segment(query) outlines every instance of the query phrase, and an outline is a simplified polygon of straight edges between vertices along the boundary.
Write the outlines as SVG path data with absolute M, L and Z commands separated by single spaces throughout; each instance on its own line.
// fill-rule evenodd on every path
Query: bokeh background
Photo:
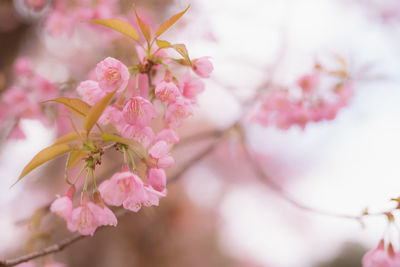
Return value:
M 199 101 L 195 114 L 180 131 L 181 136 L 190 136 L 201 130 L 225 129 L 244 113 L 240 101 L 250 98 L 253 92 L 273 74 L 274 83 L 291 84 L 301 75 L 309 71 L 318 59 L 329 60 L 338 55 L 346 60 L 354 69 L 367 68 L 372 75 L 355 83 L 356 95 L 349 106 L 340 111 L 336 120 L 310 124 L 303 130 L 294 126 L 286 131 L 250 123 L 245 131 L 252 149 L 263 158 L 262 164 L 268 174 L 300 203 L 327 211 L 358 215 L 367 207 L 372 211 L 381 211 L 391 207 L 390 198 L 400 196 L 400 166 L 398 162 L 400 127 L 400 3 L 395 0 L 250 0 L 246 1 L 226 0 L 193 0 L 189 11 L 175 27 L 166 33 L 166 39 L 185 44 L 193 57 L 210 56 L 215 69 Z M 258 180 L 248 166 L 236 139 L 232 137 L 222 141 L 210 156 L 192 166 L 179 180 L 168 187 L 168 197 L 162 200 L 159 207 L 128 215 L 121 219 L 117 228 L 107 228 L 55 255 L 55 259 L 70 266 L 244 266 L 294 267 L 361 266 L 361 257 L 368 250 L 376 246 L 386 227 L 386 218 L 365 218 L 364 223 L 310 213 L 296 208 Z M 118 49 L 102 46 L 99 34 L 78 29 L 72 36 L 51 36 L 43 31 L 43 20 L 51 6 L 37 12 L 22 9 L 23 1 L 1 0 L 0 5 L 0 87 L 3 91 L 13 81 L 12 64 L 19 55 L 30 56 L 38 72 L 54 82 L 62 82 L 72 77 L 78 81 L 84 79 L 89 67 L 108 55 L 121 56 Z M 67 189 L 60 169 L 65 163 L 64 157 L 46 165 L 15 186 L 10 188 L 24 166 L 35 153 L 55 139 L 55 131 L 34 120 L 24 120 L 23 125 L 27 138 L 23 140 L 7 140 L 2 135 L 0 158 L 0 259 L 22 255 L 29 235 L 29 224 L 23 221 L 39 208 Z M 136 6 L 159 24 L 162 20 L 187 7 L 188 1 L 135 1 Z M 51 241 L 55 242 L 68 235 L 63 222 L 49 214 L 42 227 L 52 233 Z M 171 172 L 177 171 L 185 156 L 194 154 L 211 141 L 206 139 L 174 150 L 177 165 Z M 121 1 L 121 8 L 127 16 L 132 16 L 131 1 Z M 111 162 L 99 172 L 106 177 L 118 164 Z M 393 243 L 399 248 L 397 231 Z

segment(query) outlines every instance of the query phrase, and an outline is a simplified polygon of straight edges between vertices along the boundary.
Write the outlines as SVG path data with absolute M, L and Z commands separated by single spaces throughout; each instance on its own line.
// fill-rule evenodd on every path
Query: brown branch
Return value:
M 225 131 L 221 130 L 208 130 L 210 131 L 206 131 L 188 136 L 181 139 L 177 145 L 176 147 L 180 148 L 179 147 L 194 143 L 195 142 L 202 141 L 211 138 L 217 138 L 223 132 Z
M 84 236 L 77 233 L 67 238 L 66 238 L 55 244 L 38 251 L 18 257 L 14 259 L 4 260 L 0 260 L 0 267 L 5 267 L 14 266 L 18 264 L 51 254 L 59 252 L 78 241 L 89 236 Z M 203 159 L 208 155 L 214 150 L 219 139 L 216 140 L 203 151 L 184 164 L 182 168 L 173 176 L 167 181 L 170 183 L 172 183 L 176 181 L 191 167 L 195 164 Z M 125 215 L 129 213 L 128 210 L 121 209 L 115 212 L 115 214 L 118 219 Z M 222 136 L 223 132 L 219 132 L 218 137 Z M 98 229 L 103 229 L 106 227 L 102 227 Z

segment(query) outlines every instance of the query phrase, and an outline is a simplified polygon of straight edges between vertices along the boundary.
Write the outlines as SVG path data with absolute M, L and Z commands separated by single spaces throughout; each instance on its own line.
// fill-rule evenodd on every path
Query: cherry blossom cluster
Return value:
M 319 122 L 325 120 L 333 120 L 337 115 L 340 109 L 348 105 L 354 94 L 353 83 L 345 72 L 326 72 L 318 65 L 312 72 L 304 75 L 299 78 L 296 85 L 292 89 L 284 88 L 280 88 L 269 91 L 267 95 L 263 98 L 261 105 L 254 116 L 254 120 L 265 126 L 273 125 L 280 129 L 287 129 L 295 125 L 303 129 L 310 122 Z
M 53 3 L 52 8 L 46 18 L 44 26 L 49 33 L 53 35 L 67 34 L 68 35 L 72 34 L 78 23 L 82 24 L 81 22 L 95 19 L 115 17 L 119 12 L 119 0 L 89 0 L 77 1 L 55 0 Z M 40 3 L 45 4 L 46 1 L 39 1 Z M 30 2 L 35 2 L 31 0 L 26 0 Z
M 78 231 L 83 235 L 93 235 L 97 227 L 108 225 L 116 226 L 117 222 L 115 215 L 105 204 L 112 206 L 121 206 L 136 213 L 144 206 L 158 206 L 160 198 L 165 197 L 167 193 L 165 168 L 169 168 L 175 161 L 169 153 L 174 145 L 179 142 L 179 137 L 175 131 L 185 119 L 193 114 L 193 107 L 196 103 L 196 96 L 205 88 L 200 79 L 191 76 L 190 69 L 200 77 L 207 78 L 213 70 L 213 66 L 207 57 L 191 60 L 191 64 L 170 58 L 165 50 L 157 47 L 146 49 L 139 45 L 137 49 L 139 62 L 135 65 L 129 67 L 117 59 L 108 57 L 98 63 L 90 80 L 82 81 L 78 86 L 76 90 L 81 99 L 89 105 L 94 107 L 109 95 L 113 93 L 113 101 L 104 110 L 98 121 L 98 126 L 103 133 L 103 139 L 99 141 L 93 133 L 93 139 L 82 144 L 80 149 L 84 152 L 87 148 L 90 152 L 83 157 L 84 165 L 81 172 L 75 180 L 65 195 L 56 199 L 51 206 L 51 210 L 64 218 L 70 231 Z M 95 166 L 101 164 L 101 158 L 110 140 L 117 151 L 123 154 L 124 163 L 121 171 L 114 174 L 111 178 L 103 181 L 97 189 L 94 173 Z M 73 198 L 76 188 L 75 183 L 84 171 L 87 173 L 79 207 L 73 207 Z M 174 76 L 171 69 L 175 63 L 188 69 L 182 77 Z M 92 176 L 94 189 L 92 199 L 87 190 L 88 180 Z M 139 163 L 146 168 L 145 175 L 141 174 L 136 167 Z
M 60 92 L 58 85 L 51 82 L 46 78 L 34 71 L 31 63 L 26 57 L 19 57 L 14 64 L 14 75 L 16 79 L 12 86 L 6 88 L 1 97 L 0 112 L 0 123 L 2 126 L 2 130 L 8 130 L 7 138 L 14 139 L 25 139 L 25 134 L 21 127 L 21 119 L 33 119 L 41 121 L 46 126 L 50 126 L 56 124 L 59 133 L 64 132 L 65 128 L 64 120 L 61 119 L 56 121 L 54 115 L 63 111 L 62 107 L 59 107 L 55 110 L 51 110 L 47 107 L 39 104 L 42 101 L 57 97 Z

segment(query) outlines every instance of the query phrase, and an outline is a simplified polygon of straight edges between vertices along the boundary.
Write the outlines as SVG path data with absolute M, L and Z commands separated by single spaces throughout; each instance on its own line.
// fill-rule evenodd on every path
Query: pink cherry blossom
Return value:
M 189 101 L 184 99 L 177 99 L 177 101 L 169 105 L 168 105 L 166 113 L 166 122 L 170 125 L 174 127 L 179 127 L 181 124 L 183 120 L 187 118 L 193 114 L 193 111 Z
M 124 90 L 127 86 L 130 75 L 128 69 L 123 63 L 116 59 L 111 57 L 107 57 L 107 58 L 97 64 L 96 69 L 96 76 L 99 83 L 100 88 L 101 88 L 107 92 L 111 92 L 117 88 L 119 93 Z
M 143 205 L 147 207 L 154 206 L 158 206 L 159 204 L 159 199 L 165 197 L 166 195 L 166 189 L 165 189 L 161 192 L 156 190 L 150 186 L 146 185 L 144 188 L 145 193 L 146 197 L 145 202 L 144 200 Z
M 110 123 L 111 124 L 115 126 L 115 127 L 118 131 L 122 131 L 123 128 L 126 124 L 123 114 L 121 110 L 113 106 L 108 106 L 100 117 L 98 123 L 102 125 L 106 125 Z
M 350 101 L 354 96 L 354 92 L 353 85 L 352 83 L 345 83 L 345 84 L 340 86 L 336 88 L 336 91 L 338 98 L 337 104 L 339 109 L 340 108 L 346 106 L 347 106 Z
M 67 225 L 68 229 L 72 232 L 79 231 L 83 235 L 93 235 L 98 226 L 102 226 L 109 225 L 116 226 L 117 222 L 115 217 L 109 209 L 104 206 L 100 207 L 100 206 L 90 201 L 89 197 L 87 192 L 83 192 L 82 195 L 81 205 L 78 207 L 72 210 L 71 217 L 67 221 Z
M 68 35 L 72 33 L 73 32 L 74 24 L 73 17 L 69 16 L 58 11 L 53 11 L 55 12 L 50 12 L 50 13 L 45 22 L 45 27 L 49 34 L 54 36 L 67 34 Z
M 104 205 L 103 201 L 101 197 L 101 193 L 99 191 L 95 191 L 93 195 L 94 201 L 96 205 L 96 207 L 94 207 L 95 212 L 97 215 L 98 220 L 100 224 L 100 225 L 105 226 L 107 225 L 112 226 L 116 226 L 117 224 L 117 220 L 113 212 L 105 205 Z
M 180 97 L 180 92 L 177 86 L 172 82 L 160 81 L 162 82 L 158 83 L 155 89 L 155 93 L 158 98 L 162 101 L 167 102 L 174 102 L 179 95 Z
M 208 57 L 203 57 L 193 60 L 194 65 L 193 68 L 194 72 L 198 75 L 203 78 L 209 78 L 210 75 L 213 70 L 213 66 L 211 62 L 209 61 Z
M 75 192 L 75 186 L 71 186 L 63 197 L 59 197 L 52 203 L 50 207 L 50 211 L 57 214 L 62 217 L 66 220 L 68 221 L 71 215 L 72 209 L 72 202 L 73 196 Z
M 103 98 L 106 94 L 100 87 L 98 83 L 98 82 L 91 80 L 87 80 L 80 83 L 76 90 L 83 100 L 89 104 L 92 105 L 96 104 L 99 100 Z
M 138 127 L 144 127 L 149 125 L 152 118 L 156 117 L 157 113 L 153 105 L 147 100 L 139 96 L 137 96 L 129 99 L 125 106 L 123 110 L 123 114 L 126 121 L 128 123 Z
M 383 240 L 379 243 L 378 247 L 373 250 L 370 251 L 364 255 L 362 259 L 362 263 L 363 267 L 376 267 L 380 266 L 383 267 L 395 267 L 395 266 L 391 264 L 391 260 L 387 251 L 385 251 L 384 246 L 384 242 Z
M 126 124 L 122 127 L 121 133 L 123 137 L 128 139 L 132 139 L 139 143 L 144 147 L 147 148 L 152 142 L 155 136 L 153 131 L 152 128 L 147 126 L 142 128 L 135 127 L 134 125 Z
M 299 78 L 297 82 L 298 86 L 302 89 L 304 93 L 309 93 L 318 85 L 319 81 L 319 75 L 314 73 L 315 74 L 308 74 L 303 76 Z
M 24 1 L 27 6 L 35 10 L 40 10 L 45 7 L 48 1 L 49 0 L 26 0 Z
M 151 168 L 148 170 L 147 179 L 149 184 L 156 190 L 160 192 L 164 191 L 166 187 L 166 181 L 167 183 L 165 171 L 163 169 Z
M 97 213 L 93 212 L 93 208 L 97 206 L 93 202 L 89 202 L 83 204 L 72 211 L 71 217 L 67 225 L 68 229 L 72 232 L 79 231 L 80 234 L 85 235 L 90 235 L 92 236 L 99 225 L 96 217 Z
M 31 63 L 29 59 L 25 57 L 18 57 L 14 64 L 14 70 L 15 74 L 20 75 L 27 76 L 31 74 L 32 74 L 32 67 Z
M 128 197 L 132 193 L 132 189 L 136 186 L 133 186 L 141 179 L 131 172 L 127 171 L 123 172 L 118 172 L 113 175 L 110 179 L 106 180 L 99 186 L 99 190 L 103 199 L 108 205 L 119 206 L 123 204 L 123 203 Z
M 153 189 L 151 186 L 145 185 L 140 181 L 141 182 L 137 183 L 135 188 L 132 194 L 125 200 L 123 204 L 124 208 L 130 210 L 134 212 L 137 212 L 141 209 L 142 205 L 146 206 L 147 207 L 154 206 L 158 206 L 159 204 L 159 199 L 166 196 L 166 192 L 159 192 Z
M 188 71 L 183 78 L 182 81 L 181 87 L 183 92 L 183 96 L 189 99 L 195 100 L 196 96 L 200 93 L 204 91 L 204 84 L 201 80 L 197 79 L 191 79 L 190 74 L 190 72 Z
M 148 151 L 149 157 L 152 163 L 159 168 L 167 168 L 173 165 L 174 161 L 172 157 L 167 154 L 168 153 L 170 148 L 166 142 L 164 141 L 159 141 L 153 145 Z
M 177 144 L 179 141 L 179 137 L 176 132 L 172 129 L 167 128 L 162 130 L 157 134 L 157 135 L 154 140 L 155 141 L 153 142 L 164 141 L 169 144 Z
M 37 75 L 36 75 L 30 81 L 31 85 L 30 85 L 34 90 L 36 94 L 38 100 L 41 101 L 48 100 L 56 97 L 58 92 L 58 88 L 55 85 L 45 78 L 41 76 Z
M 26 91 L 19 87 L 12 87 L 5 91 L 5 92 L 3 96 L 3 103 L 9 107 L 8 112 L 15 116 L 15 115 L 19 115 L 20 116 L 24 113 L 26 113 L 27 109 L 31 109 L 29 108 L 35 109 L 32 105 L 32 104 L 26 92 Z

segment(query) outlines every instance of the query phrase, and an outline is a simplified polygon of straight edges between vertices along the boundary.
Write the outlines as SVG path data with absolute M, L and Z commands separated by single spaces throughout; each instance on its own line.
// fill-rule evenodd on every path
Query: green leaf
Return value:
M 73 98 L 62 97 L 54 99 L 45 101 L 43 103 L 49 102 L 51 101 L 60 103 L 66 106 L 70 111 L 83 118 L 88 114 L 91 108 L 91 106 L 85 102 L 80 99 L 76 98 Z
M 138 41 L 139 37 L 138 33 L 135 28 L 128 23 L 122 20 L 118 19 L 99 19 L 95 20 L 91 20 L 90 22 L 102 25 L 103 26 L 110 28 L 123 34 L 135 40 L 136 41 Z
M 139 26 L 148 44 L 151 42 L 151 31 L 149 27 L 141 20 L 137 13 L 136 8 L 135 9 L 135 13 L 138 23 Z
M 58 145 L 53 145 L 48 147 L 44 149 L 34 156 L 32 160 L 27 164 L 21 173 L 18 179 L 13 185 L 14 185 L 19 181 L 25 176 L 33 170 L 44 163 L 57 157 L 65 153 L 66 153 L 72 149 L 69 145 L 65 144 L 56 144 Z
M 190 7 L 190 3 L 187 8 L 183 11 L 174 15 L 166 21 L 161 24 L 161 25 L 157 30 L 155 35 L 157 39 L 157 37 L 158 37 L 171 27 L 174 24 L 179 20 Z
M 168 41 L 162 40 L 156 40 L 156 43 L 159 48 L 167 48 L 171 47 L 171 45 Z
M 66 166 L 67 170 L 68 169 L 74 166 L 80 162 L 87 154 L 87 152 L 79 150 L 74 150 L 76 151 L 71 151 L 69 154 Z
M 111 101 L 113 97 L 117 90 L 118 89 L 116 89 L 105 96 L 93 106 L 87 115 L 84 120 L 83 126 L 85 130 L 86 130 L 88 134 L 92 128 L 104 111 L 105 109 Z

